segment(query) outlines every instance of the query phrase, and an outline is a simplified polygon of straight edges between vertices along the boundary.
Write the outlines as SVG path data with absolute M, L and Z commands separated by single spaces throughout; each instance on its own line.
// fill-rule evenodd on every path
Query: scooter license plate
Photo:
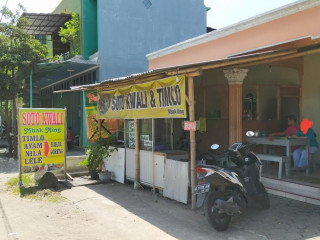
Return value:
M 205 184 L 197 185 L 195 188 L 195 194 L 200 194 L 209 192 L 210 188 L 210 184 L 209 183 Z

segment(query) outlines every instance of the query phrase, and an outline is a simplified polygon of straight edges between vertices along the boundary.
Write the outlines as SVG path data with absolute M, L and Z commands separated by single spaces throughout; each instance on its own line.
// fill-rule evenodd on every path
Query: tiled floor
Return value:
M 318 165 L 317 165 L 315 170 L 311 171 L 308 176 L 306 176 L 306 172 L 305 170 L 297 171 L 292 171 L 291 170 L 289 178 L 288 176 L 287 178 L 284 171 L 282 175 L 283 176 L 283 180 L 291 182 L 309 185 L 316 185 L 320 188 L 320 166 Z M 267 167 L 264 163 L 262 174 L 262 176 L 277 179 L 278 173 L 278 163 L 269 163 Z

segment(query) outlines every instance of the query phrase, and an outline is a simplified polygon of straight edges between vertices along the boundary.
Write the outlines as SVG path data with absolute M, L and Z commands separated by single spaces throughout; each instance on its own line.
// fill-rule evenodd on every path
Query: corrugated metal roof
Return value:
M 71 19 L 71 15 L 69 14 L 58 14 L 36 13 L 23 13 L 22 16 L 28 19 L 30 25 L 26 27 L 26 32 L 31 35 L 51 35 L 57 32 L 64 24 L 66 22 Z
M 47 63 L 43 63 L 37 64 L 33 71 L 33 87 L 36 89 L 42 89 L 48 87 L 65 79 L 72 77 L 74 77 L 87 71 L 92 71 L 100 66 L 97 61 L 89 60 L 83 60 L 80 56 L 76 56 L 66 61 L 58 61 Z M 24 78 L 28 77 L 30 73 L 30 69 L 26 71 L 21 71 L 17 73 L 17 78 Z
M 101 81 L 101 83 L 111 82 L 125 80 L 132 78 L 140 77 L 146 75 L 150 74 L 151 73 L 155 71 L 146 71 L 148 72 L 143 72 L 129 75 L 127 76 L 115 78 L 113 78 Z
M 62 64 L 56 64 L 56 68 L 49 67 L 48 65 L 42 66 L 38 66 L 38 67 L 34 72 L 33 77 L 34 83 L 34 87 L 37 88 L 41 89 L 49 86 L 62 80 L 76 75 L 80 73 L 91 69 L 96 66 L 98 67 L 98 65 L 79 63 L 69 61 Z

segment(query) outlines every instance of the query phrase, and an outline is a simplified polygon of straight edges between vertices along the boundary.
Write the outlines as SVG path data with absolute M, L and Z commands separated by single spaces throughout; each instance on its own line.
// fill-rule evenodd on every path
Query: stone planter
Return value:
M 109 183 L 111 180 L 111 172 L 100 172 L 98 173 L 99 175 L 99 179 L 104 183 Z

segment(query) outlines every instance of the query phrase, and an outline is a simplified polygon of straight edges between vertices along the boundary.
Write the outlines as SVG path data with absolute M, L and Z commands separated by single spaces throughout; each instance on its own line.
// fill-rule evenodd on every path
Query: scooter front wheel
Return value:
M 214 204 L 217 199 L 226 200 L 227 200 L 227 197 L 220 191 L 212 191 L 211 193 L 210 191 L 206 199 L 204 206 L 205 215 L 208 221 L 212 227 L 218 231 L 225 231 L 228 227 L 230 223 L 231 219 L 231 216 L 225 213 L 219 213 L 219 209 L 215 208 Z

